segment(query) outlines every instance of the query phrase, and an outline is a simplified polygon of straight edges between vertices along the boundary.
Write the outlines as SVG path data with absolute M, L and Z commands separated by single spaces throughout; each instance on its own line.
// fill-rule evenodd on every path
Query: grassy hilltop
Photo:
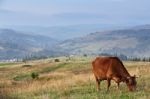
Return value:
M 28 63 L 0 63 L 0 99 L 150 99 L 150 67 L 150 63 L 148 62 L 134 62 L 126 61 L 128 62 L 123 62 L 125 66 L 128 70 L 131 75 L 135 74 L 140 76 L 137 80 L 138 85 L 137 86 L 137 91 L 135 92 L 128 92 L 127 86 L 123 83 L 121 83 L 120 90 L 121 91 L 117 90 L 116 83 L 115 84 L 112 80 L 112 84 L 108 93 L 106 90 L 106 81 L 101 82 L 101 91 L 97 92 L 95 84 L 95 80 L 91 69 L 92 68 L 91 63 L 91 61 L 95 58 L 83 57 L 73 57 L 69 59 L 65 57 L 59 57 L 59 62 L 54 62 L 57 61 L 53 58 L 44 60 L 30 61 L 26 62 Z M 39 74 L 35 78 L 34 80 L 33 78 L 33 74 Z

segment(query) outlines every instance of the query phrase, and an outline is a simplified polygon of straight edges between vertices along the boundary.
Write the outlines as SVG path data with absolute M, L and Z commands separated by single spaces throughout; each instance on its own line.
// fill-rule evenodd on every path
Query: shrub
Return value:
M 39 78 L 39 74 L 36 72 L 32 72 L 31 75 L 32 79 L 38 79 Z
M 87 54 L 83 54 L 84 58 L 85 57 L 89 56 Z
M 22 67 L 32 67 L 32 65 L 22 65 Z
M 58 59 L 53 60 L 56 62 L 60 62 L 60 60 Z

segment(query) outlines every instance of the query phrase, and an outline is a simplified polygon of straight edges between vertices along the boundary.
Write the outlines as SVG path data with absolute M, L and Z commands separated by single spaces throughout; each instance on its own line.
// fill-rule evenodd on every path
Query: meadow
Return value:
M 72 58 L 64 57 L 57 57 L 58 60 L 59 58 L 59 62 L 54 61 L 57 58 L 51 58 L 43 60 L 27 61 L 29 62 L 23 63 L 24 62 L 16 63 L 0 63 L 0 99 L 150 99 L 150 63 L 148 62 L 141 62 L 123 61 L 124 64 L 127 69 L 131 75 L 138 75 L 137 82 L 137 91 L 133 92 L 129 92 L 126 85 L 127 84 L 121 83 L 119 91 L 116 86 L 116 83 L 112 82 L 109 93 L 106 90 L 106 81 L 101 82 L 101 90 L 99 91 L 96 90 L 95 81 L 92 71 L 91 61 L 95 59 L 92 57 L 70 57 Z M 33 79 L 32 74 L 34 73 L 39 74 L 37 78 Z

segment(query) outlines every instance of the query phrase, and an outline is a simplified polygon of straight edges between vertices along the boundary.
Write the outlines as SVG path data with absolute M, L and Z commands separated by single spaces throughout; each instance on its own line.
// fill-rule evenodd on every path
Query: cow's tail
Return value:
M 96 65 L 95 64 L 95 61 L 92 61 L 92 66 Z
M 92 62 L 92 71 L 94 71 L 95 64 L 95 60 L 93 61 Z
M 94 74 L 94 69 L 95 61 L 92 61 L 92 71 Z

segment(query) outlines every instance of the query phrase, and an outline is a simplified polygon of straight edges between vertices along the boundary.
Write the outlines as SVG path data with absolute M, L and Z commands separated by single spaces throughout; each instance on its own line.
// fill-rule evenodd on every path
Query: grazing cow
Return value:
M 92 62 L 93 68 L 93 72 L 96 80 L 97 90 L 100 90 L 100 82 L 103 80 L 107 80 L 108 84 L 107 86 L 107 90 L 108 92 L 111 82 L 111 80 L 114 80 L 117 84 L 119 90 L 119 83 L 121 82 L 125 82 L 128 87 L 129 91 L 134 91 L 136 88 L 136 82 L 135 77 L 136 79 L 135 75 L 133 76 L 130 75 L 124 66 L 121 60 L 117 57 L 98 57 Z

